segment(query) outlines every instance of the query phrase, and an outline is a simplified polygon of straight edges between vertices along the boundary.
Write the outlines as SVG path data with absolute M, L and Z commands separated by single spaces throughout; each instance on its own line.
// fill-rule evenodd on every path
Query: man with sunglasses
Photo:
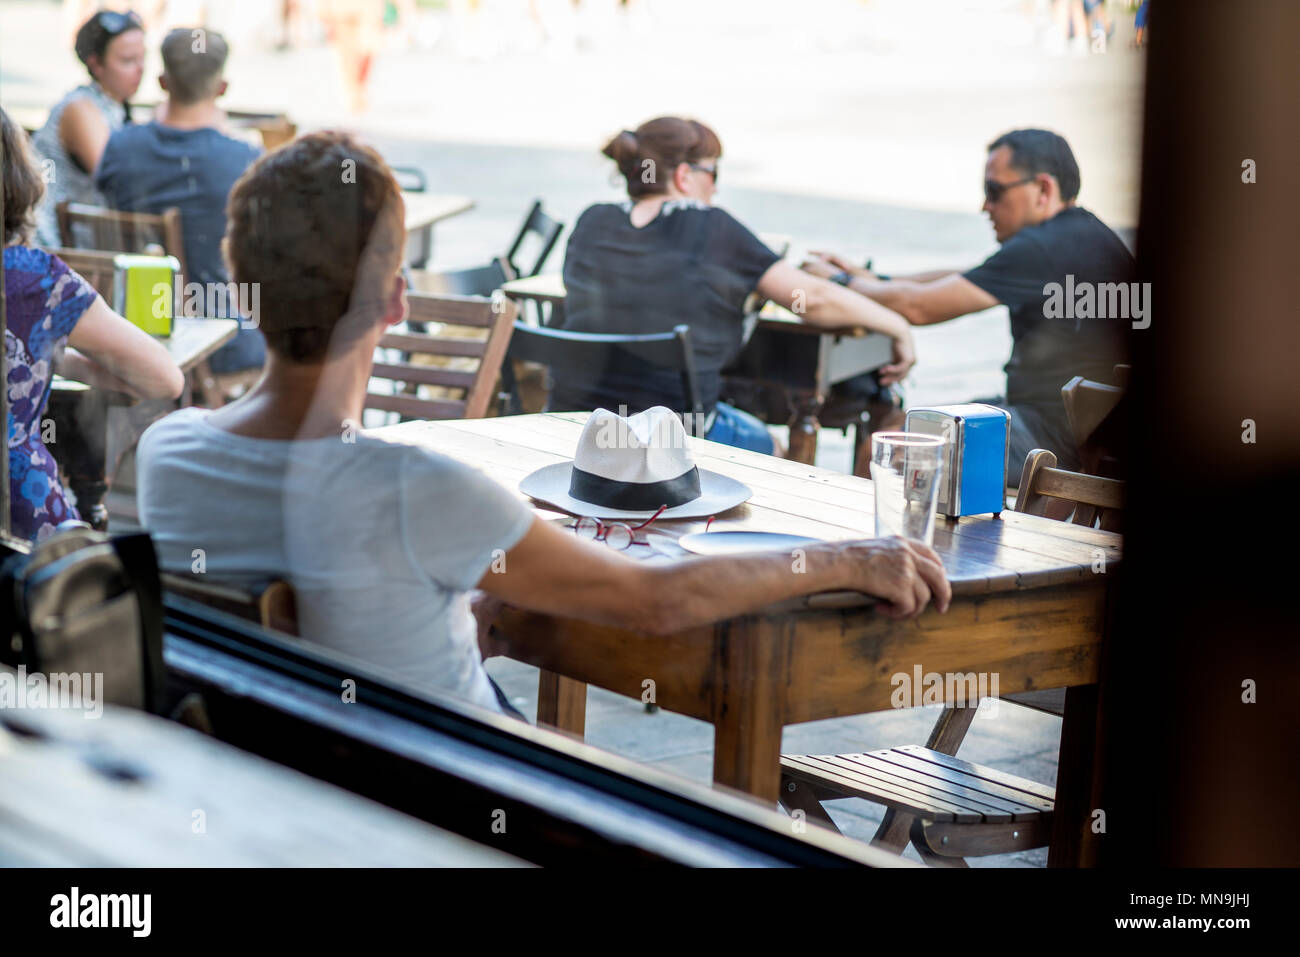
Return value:
M 1104 318 L 1054 318 L 1057 311 L 1047 308 L 1052 288 L 1082 288 L 1082 284 L 1129 283 L 1134 279 L 1134 259 L 1117 235 L 1090 212 L 1076 205 L 1081 173 L 1066 139 L 1047 130 L 1025 129 L 1006 133 L 990 143 L 985 171 L 983 211 L 988 215 L 1001 249 L 972 270 L 939 270 L 892 279 L 852 265 L 839 256 L 819 253 L 803 265 L 808 272 L 836 281 L 903 315 L 913 325 L 931 325 L 1003 304 L 1009 308 L 1013 342 L 1004 397 L 976 400 L 1006 408 L 1011 414 L 1010 464 L 1013 471 L 1033 447 L 1055 451 L 1062 468 L 1077 469 L 1080 465 L 1059 390 L 1076 374 L 1107 383 L 1115 364 L 1123 361 L 1123 323 L 1115 317 Z

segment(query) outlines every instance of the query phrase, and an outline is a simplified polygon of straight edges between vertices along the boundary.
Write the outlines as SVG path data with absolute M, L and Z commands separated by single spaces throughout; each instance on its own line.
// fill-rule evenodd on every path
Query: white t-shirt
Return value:
M 300 635 L 392 672 L 413 685 L 442 690 L 486 708 L 501 710 L 482 665 L 468 593 L 499 558 L 523 537 L 533 518 L 523 501 L 477 470 L 427 449 L 382 441 L 359 431 L 349 442 L 341 436 L 299 441 L 256 439 L 235 435 L 209 424 L 206 410 L 190 408 L 171 414 L 145 431 L 137 451 L 137 495 L 142 524 L 152 533 L 163 570 L 190 574 L 199 566 L 213 583 L 259 588 L 275 578 L 286 578 L 296 589 Z

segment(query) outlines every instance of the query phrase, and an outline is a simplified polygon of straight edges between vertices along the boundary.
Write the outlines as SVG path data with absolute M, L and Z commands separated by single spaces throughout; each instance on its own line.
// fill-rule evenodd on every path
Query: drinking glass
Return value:
M 932 545 L 938 493 L 943 463 L 945 438 L 939 436 L 905 432 L 881 432 L 873 434 L 870 471 L 875 491 L 875 529 L 877 537 L 898 535 Z

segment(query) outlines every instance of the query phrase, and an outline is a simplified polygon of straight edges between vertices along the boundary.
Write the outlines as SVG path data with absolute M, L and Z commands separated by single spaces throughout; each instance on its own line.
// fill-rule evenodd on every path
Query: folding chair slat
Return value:
M 928 776 L 904 765 L 892 763 L 879 757 L 883 752 L 868 754 L 834 756 L 842 766 L 859 768 L 862 772 L 880 776 L 888 776 L 898 781 L 900 787 L 905 786 L 947 802 L 963 806 L 978 812 L 990 821 L 1012 821 L 1019 814 L 1033 814 L 1037 811 L 1020 802 L 1010 801 L 989 794 L 977 787 L 969 787 L 966 783 L 936 776 Z
M 409 294 L 408 299 L 408 321 L 431 322 L 479 328 L 491 328 L 495 314 L 492 310 L 484 310 L 481 297 L 443 294 L 433 295 Z
M 866 769 L 841 762 L 833 755 L 799 755 L 788 762 L 783 757 L 783 767 L 796 763 L 816 784 L 831 779 L 853 789 L 846 796 L 865 797 L 918 813 L 950 815 L 949 819 L 959 823 L 977 823 L 986 819 L 985 811 L 996 812 L 984 807 L 973 806 L 970 802 L 957 801 L 933 788 L 927 788 L 885 772 L 872 773 Z M 1010 820 L 1009 815 L 1002 815 L 1003 819 Z
M 876 762 L 892 766 L 900 778 L 930 783 L 938 789 L 969 801 L 983 803 L 1005 812 L 1014 820 L 1028 819 L 1052 808 L 1054 801 L 990 780 L 981 768 L 969 774 L 918 759 L 915 755 L 894 749 L 858 756 L 844 756 L 871 766 L 878 766 Z
M 1055 789 L 1048 786 L 995 769 L 972 763 L 918 746 L 904 746 L 890 750 L 916 757 L 1002 785 L 1049 802 L 1055 802 Z
M 459 400 L 425 399 L 407 395 L 395 395 L 370 392 L 366 396 L 365 408 L 397 413 L 403 416 L 414 419 L 455 419 L 463 417 L 465 403 Z
M 840 774 L 808 760 L 808 756 L 795 756 L 789 759 L 782 757 L 781 766 L 787 777 L 813 784 L 824 793 L 829 790 L 834 796 L 822 800 L 856 797 L 864 797 L 875 802 L 911 813 L 926 813 L 945 823 L 961 822 L 974 823 L 981 820 L 981 816 L 967 809 L 954 806 L 934 806 L 913 791 L 895 788 L 884 782 L 866 782 L 858 778 Z
M 372 376 L 392 380 L 451 388 L 468 389 L 472 387 L 476 378 L 476 373 L 466 371 L 405 363 L 377 363 L 372 366 Z
M 410 333 L 388 333 L 379 340 L 379 347 L 396 349 L 406 352 L 435 355 L 481 358 L 486 350 L 486 342 L 482 340 L 447 337 Z

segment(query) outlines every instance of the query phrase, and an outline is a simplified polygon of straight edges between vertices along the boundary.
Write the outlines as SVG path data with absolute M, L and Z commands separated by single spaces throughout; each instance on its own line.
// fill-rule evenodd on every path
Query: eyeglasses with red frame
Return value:
M 668 507 L 665 503 L 646 522 L 633 526 L 620 522 L 603 522 L 596 518 L 588 516 L 579 517 L 575 522 L 565 527 L 572 528 L 578 537 L 604 542 L 609 547 L 622 551 L 634 545 L 649 546 L 649 541 L 637 540 L 636 533 L 650 526 Z

